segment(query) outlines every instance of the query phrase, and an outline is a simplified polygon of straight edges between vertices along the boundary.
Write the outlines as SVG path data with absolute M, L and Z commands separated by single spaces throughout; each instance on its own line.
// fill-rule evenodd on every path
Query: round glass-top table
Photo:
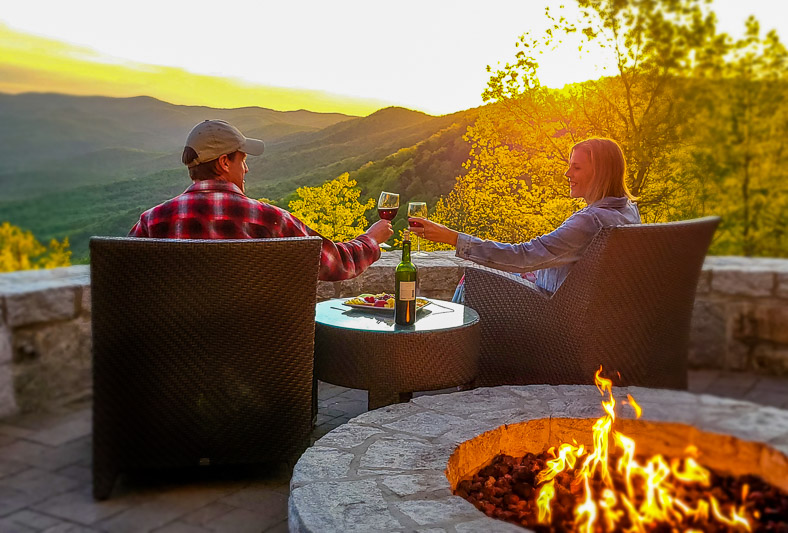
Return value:
M 442 389 L 471 382 L 478 372 L 479 350 L 479 316 L 474 310 L 459 304 L 432 299 L 428 305 L 418 311 L 416 323 L 412 326 L 395 325 L 393 309 L 355 309 L 343 305 L 344 299 L 334 299 L 318 303 L 316 308 L 315 371 L 317 379 L 342 386 L 367 390 L 369 410 L 409 399 L 412 392 L 417 391 Z

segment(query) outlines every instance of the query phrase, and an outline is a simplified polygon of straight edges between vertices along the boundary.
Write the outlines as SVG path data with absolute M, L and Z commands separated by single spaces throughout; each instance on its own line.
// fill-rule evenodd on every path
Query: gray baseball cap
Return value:
M 236 128 L 224 120 L 205 120 L 194 127 L 189 134 L 186 141 L 186 146 L 192 148 L 197 154 L 197 158 L 189 162 L 186 166 L 191 167 L 217 159 L 222 155 L 240 151 L 253 156 L 261 155 L 264 151 L 264 144 L 262 140 L 247 138 Z

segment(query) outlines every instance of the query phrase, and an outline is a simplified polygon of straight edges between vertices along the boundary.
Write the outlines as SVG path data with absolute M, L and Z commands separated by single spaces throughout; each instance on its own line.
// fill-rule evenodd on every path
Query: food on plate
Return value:
M 389 293 L 370 294 L 366 293 L 345 301 L 344 304 L 351 306 L 361 306 L 393 309 L 395 304 L 395 299 L 393 295 Z M 421 298 L 417 298 L 416 301 L 417 308 L 423 307 L 429 303 L 428 300 Z

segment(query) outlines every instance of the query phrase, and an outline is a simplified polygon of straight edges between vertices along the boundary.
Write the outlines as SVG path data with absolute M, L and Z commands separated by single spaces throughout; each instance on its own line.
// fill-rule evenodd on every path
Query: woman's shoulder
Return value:
M 606 197 L 591 204 L 576 212 L 573 216 L 577 215 L 583 218 L 593 218 L 598 226 L 609 226 L 629 224 L 636 224 L 641 222 L 639 211 L 636 204 L 626 197 Z

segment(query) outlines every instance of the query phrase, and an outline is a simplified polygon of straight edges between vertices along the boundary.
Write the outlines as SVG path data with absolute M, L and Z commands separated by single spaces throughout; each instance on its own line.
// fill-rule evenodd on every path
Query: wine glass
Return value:
M 382 191 L 379 197 L 377 207 L 380 218 L 391 221 L 397 214 L 399 207 L 399 194 Z M 385 249 L 391 248 L 387 243 L 381 243 L 381 247 Z
M 408 216 L 411 217 L 427 218 L 428 214 L 427 206 L 425 202 L 410 202 L 408 206 Z M 419 256 L 426 256 L 427 254 L 420 251 L 420 239 L 417 234 L 416 238 L 417 246 L 417 251 L 412 255 Z M 421 223 L 414 221 L 409 221 L 409 225 L 412 227 L 422 227 Z
M 383 191 L 380 195 L 377 207 L 380 218 L 391 221 L 397 214 L 399 207 L 399 194 Z

